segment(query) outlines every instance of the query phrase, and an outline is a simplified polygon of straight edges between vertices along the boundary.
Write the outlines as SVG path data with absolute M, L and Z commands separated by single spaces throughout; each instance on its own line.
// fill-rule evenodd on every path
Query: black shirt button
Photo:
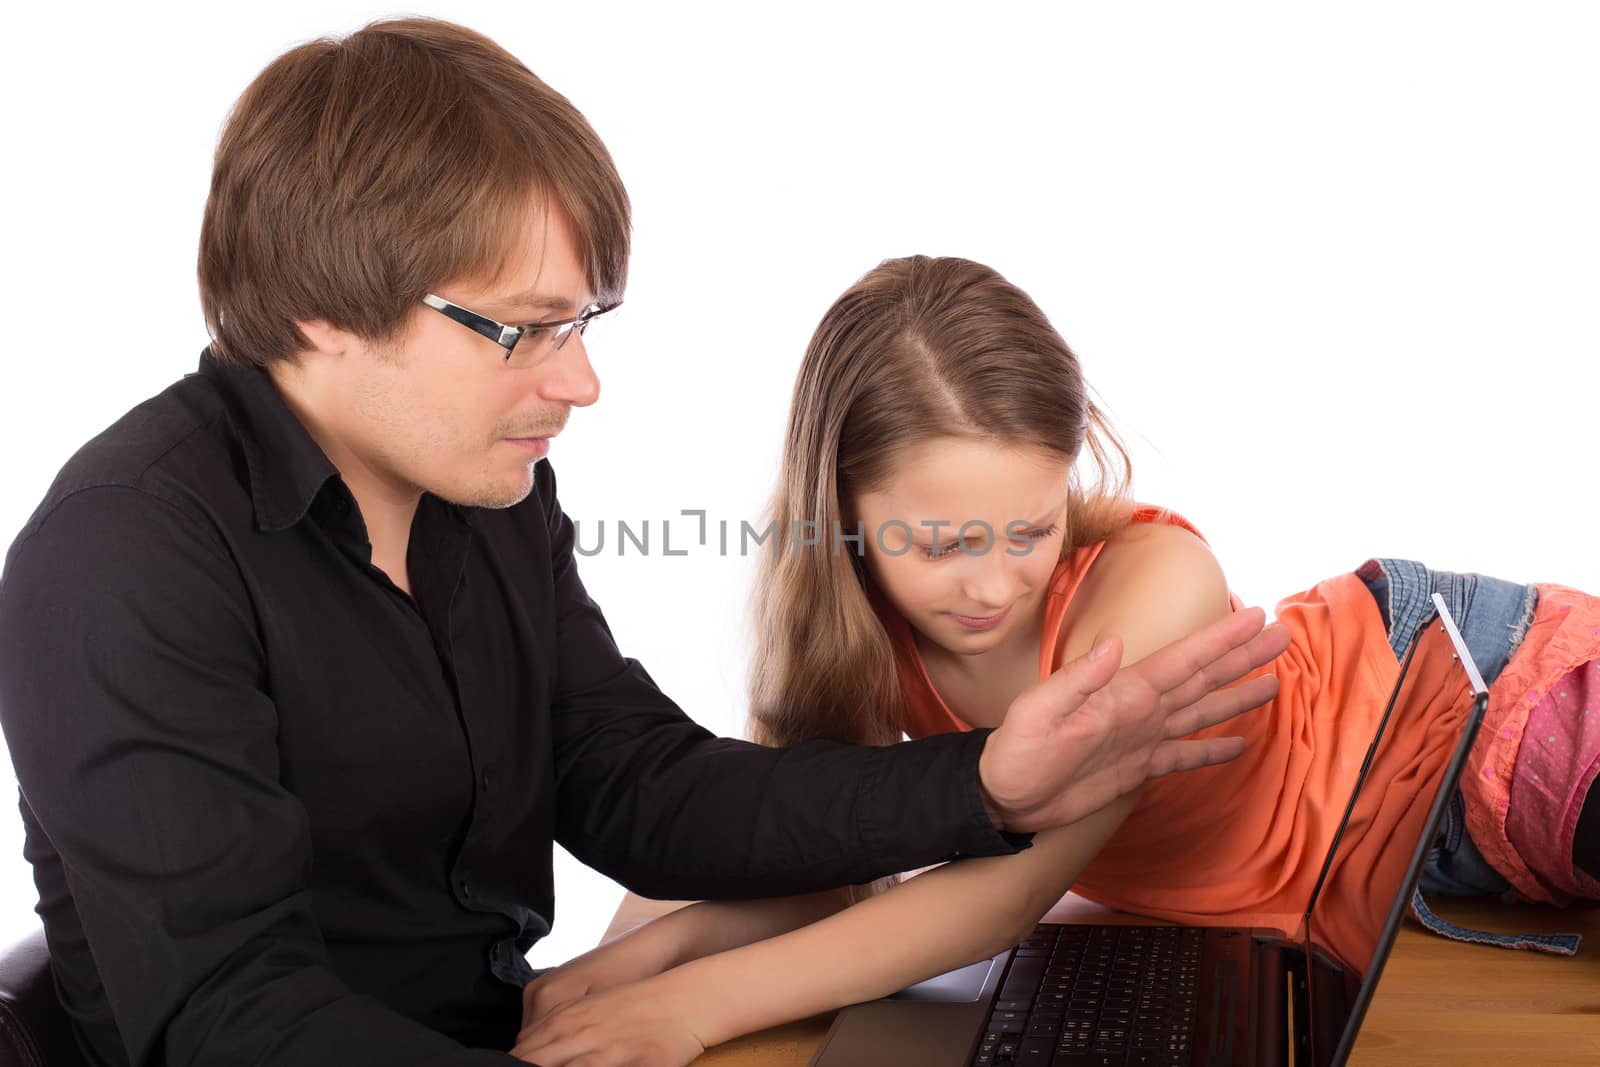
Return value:
M 491 778 L 488 772 L 486 770 L 481 776 L 481 786 L 483 791 L 486 792 L 490 791 L 491 785 Z
M 471 899 L 472 895 L 471 883 L 464 879 L 460 882 L 460 890 L 464 898 Z

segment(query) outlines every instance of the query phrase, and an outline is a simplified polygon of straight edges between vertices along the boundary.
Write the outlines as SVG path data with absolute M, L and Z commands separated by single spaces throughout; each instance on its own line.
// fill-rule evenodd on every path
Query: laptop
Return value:
M 809 1067 L 1023 1067 L 1132 1067 L 1340 1067 L 1346 1062 L 1487 706 L 1488 690 L 1441 596 L 1434 594 L 1435 615 L 1419 630 L 1406 654 L 1297 931 L 1208 926 L 1041 924 L 1017 946 L 995 957 L 920 983 L 890 997 L 840 1010 Z M 1392 714 L 1404 707 L 1416 651 L 1423 640 L 1450 642 L 1472 705 L 1438 726 L 1455 737 L 1448 759 L 1405 762 L 1405 773 L 1423 776 L 1422 784 L 1403 805 L 1385 794 L 1393 766 L 1367 786 Z

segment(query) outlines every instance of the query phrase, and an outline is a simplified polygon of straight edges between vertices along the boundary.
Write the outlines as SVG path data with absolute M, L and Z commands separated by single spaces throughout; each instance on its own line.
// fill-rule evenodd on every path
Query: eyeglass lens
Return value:
M 590 332 L 598 329 L 601 334 L 605 328 L 604 324 L 612 315 L 600 314 L 552 328 L 525 331 L 509 357 L 509 362 L 519 366 L 529 365 L 540 360 L 553 351 L 559 350 L 566 344 L 574 330 L 591 341 L 597 334 Z

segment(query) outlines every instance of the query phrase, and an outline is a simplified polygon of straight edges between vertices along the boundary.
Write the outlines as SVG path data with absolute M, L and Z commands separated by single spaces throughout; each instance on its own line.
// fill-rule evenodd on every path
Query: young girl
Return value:
M 1120 909 L 1181 921 L 1295 928 L 1399 669 L 1399 659 L 1427 619 L 1430 592 L 1442 592 L 1491 690 L 1490 708 L 1422 883 L 1427 894 L 1507 894 L 1558 904 L 1600 896 L 1600 802 L 1585 799 L 1600 764 L 1600 714 L 1585 715 L 1600 681 L 1600 600 L 1557 585 L 1527 586 L 1377 558 L 1278 604 L 1291 648 L 1257 673 L 1278 677 L 1278 696 L 1262 709 L 1201 733 L 1245 736 L 1246 754 L 1231 762 L 1159 779 L 1017 855 L 947 865 L 879 892 L 690 906 L 560 968 L 527 987 L 524 1033 L 514 1053 L 551 1067 L 601 1047 L 653 1064 L 685 1064 L 704 1047 L 750 1031 L 880 995 L 999 951 L 1020 938 L 1068 889 Z M 795 388 L 773 517 L 780 527 L 833 532 L 813 546 L 774 552 L 760 574 L 751 711 L 755 738 L 776 745 L 823 737 L 873 744 L 998 724 L 1022 689 L 1116 636 L 1125 665 L 1241 606 L 1198 530 L 1176 514 L 1129 501 L 1127 456 L 1087 394 L 1075 357 L 1030 299 L 991 270 L 962 259 L 888 260 L 851 287 L 830 309 L 812 338 Z M 1385 813 L 1412 809 L 1420 777 L 1402 769 L 1447 758 L 1455 733 L 1433 728 L 1465 700 L 1446 644 L 1420 642 L 1408 690 L 1367 784 L 1385 802 L 1363 832 L 1382 840 Z M 1418 898 L 1418 917 L 1444 931 Z M 1095 477 L 1081 479 L 1085 451 Z

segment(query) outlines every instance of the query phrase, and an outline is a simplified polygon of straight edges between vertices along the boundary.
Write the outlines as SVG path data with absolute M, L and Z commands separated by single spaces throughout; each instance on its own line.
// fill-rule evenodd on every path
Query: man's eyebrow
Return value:
M 536 288 L 522 293 L 493 300 L 485 304 L 486 308 L 502 312 L 519 312 L 523 311 L 540 312 L 571 313 L 575 307 L 569 298 L 550 294 L 540 293 Z

